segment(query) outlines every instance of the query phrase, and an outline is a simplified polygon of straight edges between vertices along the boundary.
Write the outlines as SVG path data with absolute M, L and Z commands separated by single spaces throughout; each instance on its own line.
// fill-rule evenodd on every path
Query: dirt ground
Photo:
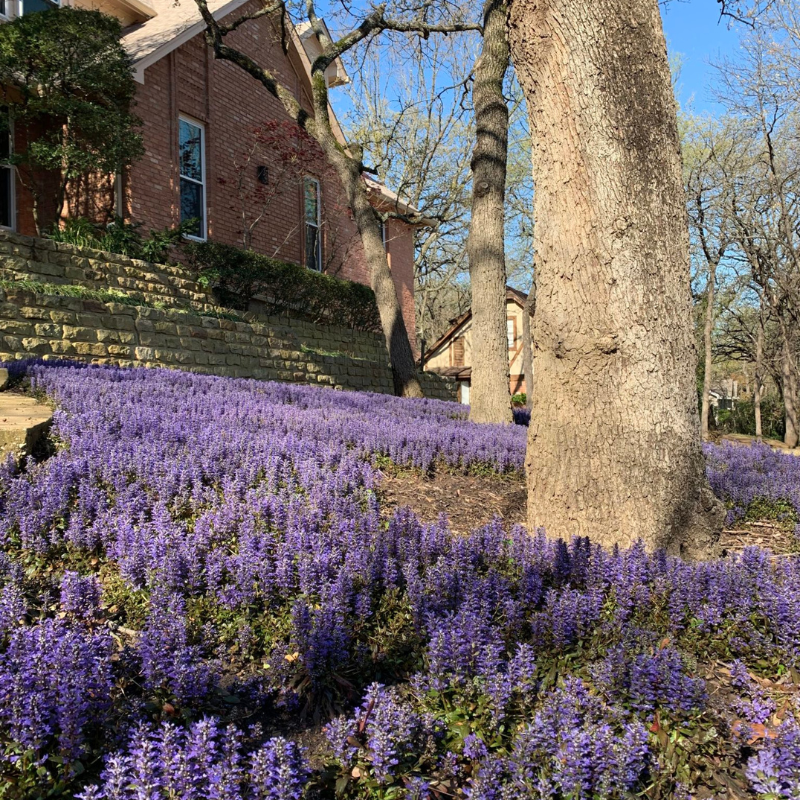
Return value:
M 491 521 L 497 515 L 510 527 L 515 524 L 525 524 L 527 491 L 524 480 L 518 477 L 475 476 L 438 472 L 432 477 L 412 472 L 385 473 L 379 492 L 382 499 L 382 506 L 388 513 L 396 507 L 409 506 L 423 522 L 435 522 L 441 513 L 446 514 L 454 531 L 458 533 L 466 533 Z
M 438 472 L 432 477 L 414 472 L 385 473 L 379 492 L 385 514 L 389 514 L 395 507 L 409 506 L 423 522 L 435 522 L 441 513 L 446 514 L 454 531 L 458 533 L 466 533 L 489 522 L 497 515 L 510 527 L 515 524 L 525 525 L 527 492 L 524 479 L 516 477 L 478 476 Z M 721 555 L 742 551 L 747 545 L 771 549 L 775 554 L 797 553 L 797 548 L 793 532 L 769 521 L 751 522 L 723 531 L 719 543 Z

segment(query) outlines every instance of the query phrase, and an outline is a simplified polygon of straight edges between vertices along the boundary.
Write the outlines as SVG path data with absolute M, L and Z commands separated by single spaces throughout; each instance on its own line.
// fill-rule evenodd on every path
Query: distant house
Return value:
M 714 409 L 721 410 L 730 410 L 734 409 L 741 396 L 748 394 L 747 387 L 740 387 L 738 380 L 731 378 L 725 378 L 712 382 L 709 393 L 710 404 Z
M 453 320 L 449 329 L 426 352 L 424 359 L 424 369 L 455 381 L 459 386 L 459 401 L 466 404 L 470 402 L 471 371 L 472 365 L 472 314 L 470 308 L 464 314 Z M 526 377 L 524 373 L 523 360 L 522 316 L 527 295 L 507 286 L 506 293 L 506 318 L 510 379 L 510 392 L 514 394 L 527 391 Z
M 185 219 L 199 219 L 194 238 L 240 245 L 243 231 L 240 174 L 246 191 L 275 180 L 280 170 L 266 160 L 240 167 L 253 141 L 254 130 L 267 123 L 285 123 L 286 136 L 293 135 L 290 119 L 280 102 L 234 64 L 216 60 L 203 38 L 204 26 L 194 0 L 63 0 L 65 4 L 96 9 L 119 18 L 123 26 L 122 42 L 132 59 L 137 87 L 135 112 L 143 121 L 144 156 L 123 175 L 90 190 L 91 196 L 76 208 L 62 209 L 61 214 L 97 217 L 98 208 L 142 224 L 143 230 L 173 227 Z M 254 231 L 251 243 L 253 250 L 368 285 L 370 277 L 359 238 L 338 180 L 323 162 L 309 165 L 306 174 L 297 179 L 269 206 L 264 219 Z M 229 35 L 230 42 L 273 71 L 308 113 L 312 113 L 310 65 L 321 46 L 308 26 L 282 27 L 279 14 L 252 20 Z M 413 288 L 413 226 L 393 217 L 384 225 L 384 242 L 411 343 L 416 342 Z M 0 225 L 31 236 L 34 232 L 31 199 L 11 167 L 1 165 L 11 148 L 23 148 L 23 131 L 15 131 L 0 146 Z M 383 211 L 412 215 L 416 212 L 382 184 L 364 177 L 372 202 Z M 209 0 L 208 6 L 216 18 L 229 23 L 241 15 L 261 8 L 260 0 Z M 47 0 L 0 0 L 0 21 L 51 7 Z M 339 59 L 325 73 L 330 88 L 350 81 Z M 341 144 L 347 144 L 334 116 L 334 131 Z

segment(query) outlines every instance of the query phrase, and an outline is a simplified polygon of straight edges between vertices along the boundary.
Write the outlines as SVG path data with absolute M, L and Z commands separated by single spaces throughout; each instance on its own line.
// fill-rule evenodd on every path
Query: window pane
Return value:
M 198 181 L 203 181 L 202 168 L 202 129 L 183 120 L 180 120 L 179 144 L 180 154 L 180 175 Z
M 11 227 L 12 223 L 12 186 L 11 182 L 13 175 L 11 168 L 0 168 L 0 226 Z
M 321 271 L 321 262 L 319 246 L 319 230 L 316 226 L 306 225 L 305 249 L 306 267 L 317 271 Z
M 0 15 L 4 16 L 8 16 L 8 5 L 7 0 L 0 0 Z
M 319 219 L 318 209 L 319 201 L 319 187 L 316 181 L 312 180 L 305 180 L 305 218 L 306 222 L 317 226 Z
M 23 0 L 22 5 L 22 13 L 25 14 L 47 10 L 54 7 L 57 3 L 46 2 L 48 0 Z
M 201 185 L 182 179 L 180 183 L 181 203 L 181 221 L 184 222 L 193 218 L 198 220 L 197 226 L 187 233 L 202 238 L 204 235 L 205 223 L 205 216 L 203 206 L 203 189 Z
M 515 341 L 514 330 L 514 320 L 507 320 L 507 330 L 508 348 L 513 349 Z

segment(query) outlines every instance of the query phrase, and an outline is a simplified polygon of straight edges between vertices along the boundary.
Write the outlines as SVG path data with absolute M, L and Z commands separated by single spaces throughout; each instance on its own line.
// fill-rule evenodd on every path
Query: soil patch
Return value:
M 777 555 L 798 554 L 798 543 L 793 531 L 769 521 L 746 522 L 732 529 L 723 530 L 719 542 L 723 555 L 736 552 L 741 552 L 745 547 L 756 546 L 770 550 Z
M 427 523 L 437 521 L 442 512 L 446 515 L 454 532 L 462 534 L 467 533 L 490 522 L 495 516 L 499 516 L 507 527 L 517 524 L 525 524 L 527 493 L 524 478 L 517 476 L 479 476 L 458 474 L 441 471 L 430 476 L 408 471 L 385 472 L 379 491 L 384 511 L 390 513 L 397 507 L 409 506 L 421 521 Z
M 436 522 L 442 512 L 446 515 L 454 532 L 461 534 L 467 533 L 490 522 L 495 516 L 499 516 L 507 527 L 517 524 L 525 525 L 527 492 L 524 477 L 462 475 L 440 471 L 431 476 L 412 471 L 386 471 L 379 489 L 383 514 L 388 516 L 398 507 L 410 507 L 421 521 L 427 523 Z M 798 554 L 798 544 L 793 531 L 771 521 L 748 522 L 722 532 L 719 543 L 721 555 L 740 552 L 747 546 L 756 546 L 770 550 L 777 555 Z

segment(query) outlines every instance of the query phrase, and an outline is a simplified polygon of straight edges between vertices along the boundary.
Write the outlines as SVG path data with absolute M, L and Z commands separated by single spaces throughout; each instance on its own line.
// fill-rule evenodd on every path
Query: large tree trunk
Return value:
M 470 401 L 470 420 L 476 422 L 513 423 L 510 396 L 506 312 L 506 271 L 504 245 L 504 213 L 508 128 L 508 108 L 503 92 L 503 82 L 509 63 L 509 51 L 506 34 L 507 6 L 500 0 L 488 0 L 484 10 L 484 29 L 481 55 L 476 63 L 473 93 L 477 139 L 471 165 L 473 176 L 472 207 L 468 246 L 472 300 L 472 363 Z
M 785 413 L 785 427 L 784 442 L 788 447 L 793 448 L 797 446 L 800 429 L 798 422 L 798 398 L 797 371 L 794 350 L 794 336 L 791 327 L 780 314 L 780 325 L 782 340 L 781 367 L 782 374 L 783 398 Z
M 587 536 L 604 545 L 630 545 L 640 538 L 648 548 L 696 557 L 713 552 L 724 514 L 706 481 L 696 398 L 687 229 L 674 98 L 657 0 L 512 0 L 510 18 L 511 55 L 527 100 L 533 145 L 537 270 L 537 305 L 534 327 L 536 381 L 527 455 L 529 530 L 544 527 L 551 537 Z
M 702 395 L 701 420 L 701 434 L 703 441 L 707 441 L 709 437 L 710 394 L 712 373 L 712 340 L 714 313 L 716 274 L 717 263 L 710 260 L 706 300 L 707 305 L 705 313 L 704 336 L 704 375 Z

